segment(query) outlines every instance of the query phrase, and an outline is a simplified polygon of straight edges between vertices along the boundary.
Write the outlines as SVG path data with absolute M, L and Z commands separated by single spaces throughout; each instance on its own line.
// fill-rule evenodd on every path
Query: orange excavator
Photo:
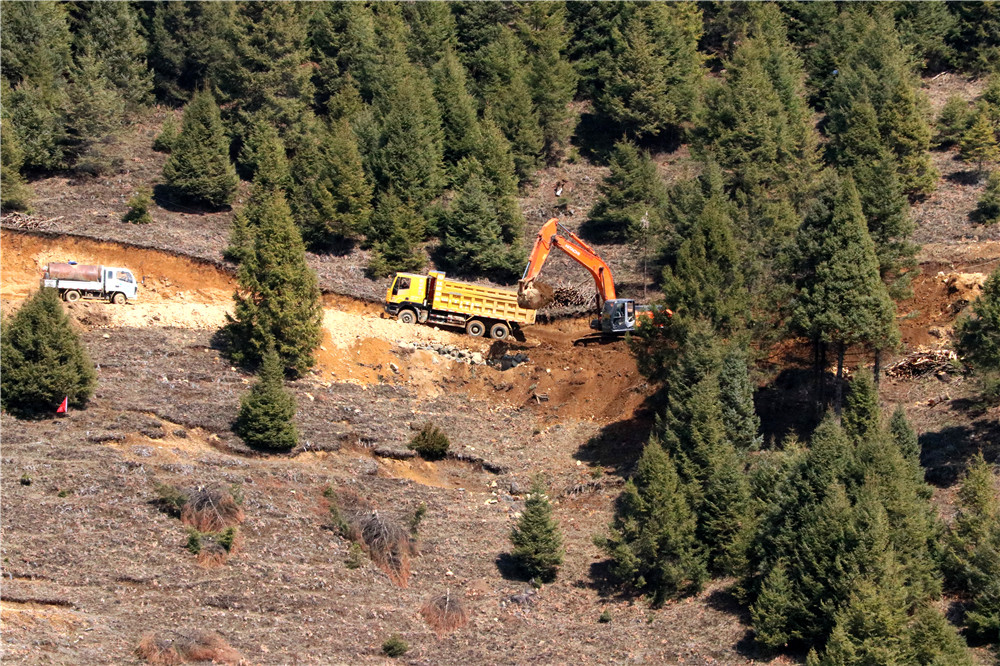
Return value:
M 597 307 L 600 318 L 591 322 L 591 327 L 605 335 L 624 334 L 635 330 L 639 322 L 645 319 L 651 321 L 654 312 L 647 306 L 637 306 L 632 299 L 618 298 L 611 269 L 592 247 L 559 223 L 558 219 L 552 218 L 544 224 L 538 234 L 522 279 L 518 282 L 518 305 L 524 308 L 538 309 L 551 302 L 553 291 L 549 286 L 536 280 L 553 247 L 560 249 L 587 269 L 595 281 L 597 292 Z M 666 310 L 669 317 L 673 313 Z

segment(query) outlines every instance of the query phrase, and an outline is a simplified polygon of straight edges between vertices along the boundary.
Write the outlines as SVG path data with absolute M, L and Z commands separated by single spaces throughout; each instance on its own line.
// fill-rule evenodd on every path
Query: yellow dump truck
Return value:
M 386 294 L 385 311 L 405 323 L 425 323 L 463 328 L 470 335 L 478 338 L 487 334 L 494 339 L 505 339 L 523 325 L 529 325 L 535 322 L 536 310 L 518 307 L 517 292 L 448 279 L 443 272 L 432 271 L 427 275 L 397 272 Z

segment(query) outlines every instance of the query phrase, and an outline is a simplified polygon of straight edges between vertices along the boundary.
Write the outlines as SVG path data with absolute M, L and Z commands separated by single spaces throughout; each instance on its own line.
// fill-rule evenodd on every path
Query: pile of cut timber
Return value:
M 885 370 L 886 376 L 894 378 L 914 378 L 933 372 L 956 372 L 957 355 L 954 351 L 945 349 L 921 349 L 888 366 Z

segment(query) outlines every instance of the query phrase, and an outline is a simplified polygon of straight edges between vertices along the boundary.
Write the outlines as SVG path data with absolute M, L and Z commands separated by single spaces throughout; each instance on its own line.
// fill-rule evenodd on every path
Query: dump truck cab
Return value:
M 386 294 L 386 302 L 385 309 L 387 313 L 396 316 L 404 304 L 426 307 L 428 290 L 428 276 L 409 273 L 397 273 Z

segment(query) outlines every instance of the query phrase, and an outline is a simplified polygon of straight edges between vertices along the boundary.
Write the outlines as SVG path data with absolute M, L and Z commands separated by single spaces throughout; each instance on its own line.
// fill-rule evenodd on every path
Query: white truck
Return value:
M 138 285 L 132 272 L 128 268 L 78 264 L 74 262 L 66 263 L 49 263 L 45 268 L 41 286 L 57 289 L 61 297 L 68 302 L 75 302 L 82 297 L 104 299 L 116 304 L 123 304 L 130 300 L 135 300 L 138 295 Z

